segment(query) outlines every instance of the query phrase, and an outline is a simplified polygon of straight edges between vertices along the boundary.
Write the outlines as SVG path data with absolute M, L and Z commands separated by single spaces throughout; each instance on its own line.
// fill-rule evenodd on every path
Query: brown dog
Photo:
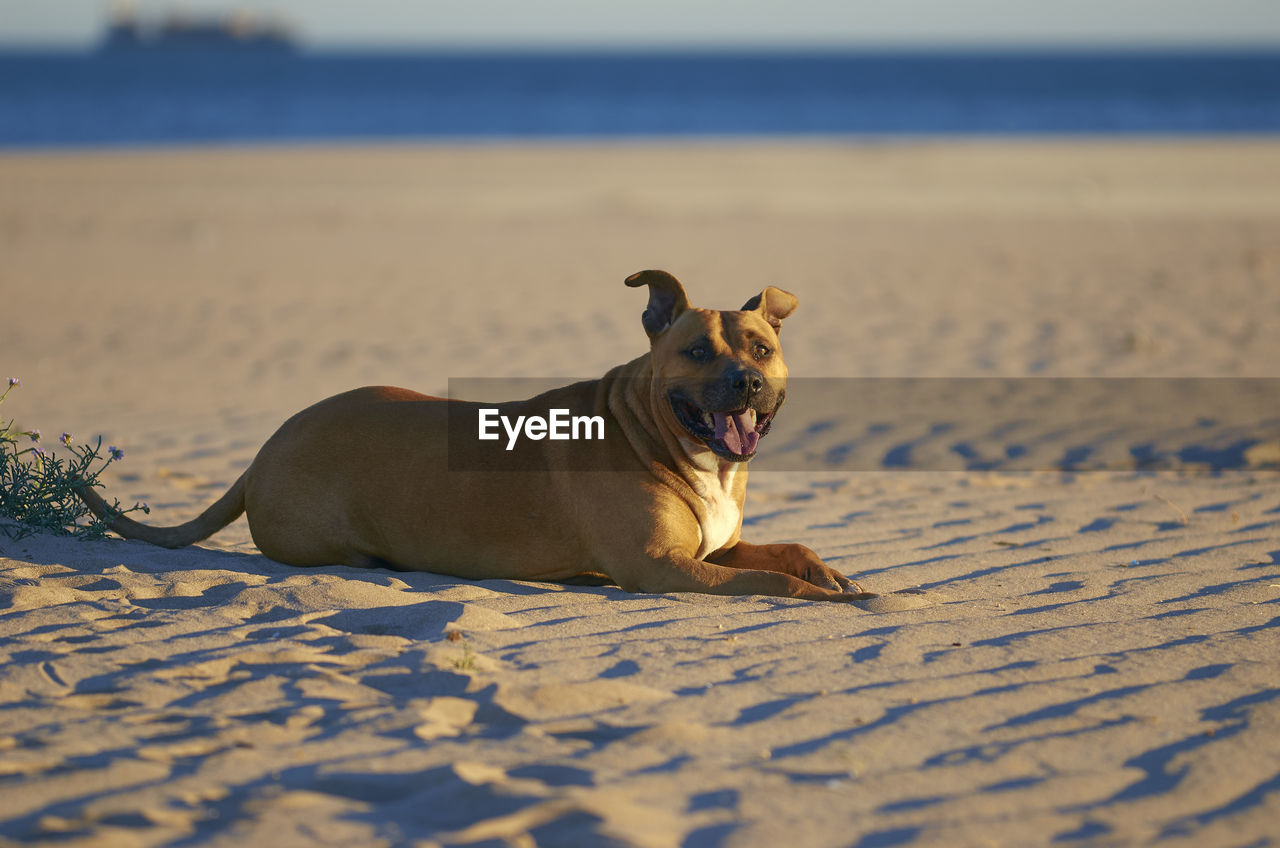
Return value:
M 293 416 L 268 440 L 248 469 L 224 496 L 197 518 L 177 527 L 155 528 L 115 515 L 92 489 L 81 489 L 83 499 L 118 534 L 171 548 L 203 540 L 247 511 L 253 540 L 267 557 L 293 565 L 345 564 L 429 571 L 474 579 L 564 580 L 604 576 L 628 591 L 769 595 L 845 602 L 870 596 L 799 544 L 754 545 L 739 540 L 748 465 L 785 396 L 787 371 L 778 342 L 781 323 L 798 305 L 795 296 L 770 285 L 736 312 L 692 308 L 678 279 L 663 271 L 643 271 L 626 279 L 627 286 L 648 286 L 649 301 L 641 322 L 651 341 L 651 351 L 595 380 L 559 388 L 528 400 L 490 405 L 450 401 L 396 388 L 370 386 L 329 398 Z M 555 416 L 568 410 L 588 425 L 575 441 L 566 426 L 556 436 Z M 516 451 L 523 421 L 525 441 Z

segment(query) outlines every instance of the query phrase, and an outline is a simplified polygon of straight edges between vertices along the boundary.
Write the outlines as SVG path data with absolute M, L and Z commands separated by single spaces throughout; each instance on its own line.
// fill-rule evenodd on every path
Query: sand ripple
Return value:
M 440 846 L 485 843 L 676 845 L 783 839 L 818 845 L 966 843 L 994 827 L 1014 842 L 1042 839 L 1144 843 L 1147 839 L 1267 832 L 1275 789 L 1276 656 L 1280 656 L 1280 483 L 1264 477 L 1107 476 L 979 486 L 971 475 L 913 475 L 837 483 L 799 474 L 764 477 L 757 497 L 804 505 L 754 529 L 776 537 L 802 531 L 828 560 L 883 594 L 852 606 L 756 598 L 628 595 L 617 590 L 331 568 L 296 570 L 250 555 L 207 549 L 170 553 L 131 543 L 34 540 L 0 546 L 3 723 L 0 728 L 1 837 L 23 843 L 158 844 L 286 839 L 351 844 L 427 837 Z

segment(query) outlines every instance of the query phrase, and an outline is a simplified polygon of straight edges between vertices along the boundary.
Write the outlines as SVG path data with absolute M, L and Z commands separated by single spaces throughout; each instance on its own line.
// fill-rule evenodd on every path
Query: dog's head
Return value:
M 665 271 L 646 270 L 626 278 L 628 287 L 649 286 L 649 300 L 641 322 L 651 341 L 654 388 L 659 396 L 654 413 L 672 428 L 726 460 L 742 463 L 752 458 L 785 398 L 787 371 L 779 343 L 780 323 L 798 306 L 796 297 L 771 285 L 747 301 L 740 310 L 710 310 L 691 307 L 680 281 Z

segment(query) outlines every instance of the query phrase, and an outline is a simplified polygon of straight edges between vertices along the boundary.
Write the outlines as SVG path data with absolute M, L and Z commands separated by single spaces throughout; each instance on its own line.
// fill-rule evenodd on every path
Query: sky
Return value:
M 1069 47 L 1280 47 L 1280 0 L 237 0 L 142 1 L 129 4 L 145 14 L 179 8 L 194 14 L 219 14 L 235 10 L 278 14 L 292 23 L 300 41 L 311 47 L 683 47 L 902 47 L 1064 46 Z M 0 0 L 0 44 L 24 46 L 88 46 L 96 40 L 113 4 L 109 0 Z

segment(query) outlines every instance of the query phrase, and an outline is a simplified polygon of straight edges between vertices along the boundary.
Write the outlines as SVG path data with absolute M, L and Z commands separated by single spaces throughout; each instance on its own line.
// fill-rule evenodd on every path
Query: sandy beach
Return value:
M 622 590 L 273 563 L 256 551 L 243 518 L 202 545 L 171 552 L 136 542 L 0 537 L 0 845 L 775 846 L 1269 846 L 1280 842 L 1280 443 L 1231 471 L 1020 471 L 785 470 L 752 474 L 742 536 L 752 542 L 800 541 L 886 599 L 850 606 L 764 598 L 626 594 Z M 104 479 L 111 497 L 148 503 L 158 525 L 191 519 L 231 485 L 283 419 L 323 397 L 370 383 L 444 394 L 451 378 L 590 378 L 643 352 L 642 296 L 621 281 L 644 267 L 675 272 L 696 304 L 729 310 L 771 283 L 800 297 L 782 340 L 792 377 L 1280 378 L 1280 140 L 740 142 L 251 148 L 0 154 L 0 376 L 23 379 L 0 411 L 20 425 L 124 448 Z M 763 445 L 840 447 L 786 408 Z M 1044 436 L 1059 453 L 1076 444 L 1064 433 Z M 1005 448 L 991 432 L 974 449 Z

